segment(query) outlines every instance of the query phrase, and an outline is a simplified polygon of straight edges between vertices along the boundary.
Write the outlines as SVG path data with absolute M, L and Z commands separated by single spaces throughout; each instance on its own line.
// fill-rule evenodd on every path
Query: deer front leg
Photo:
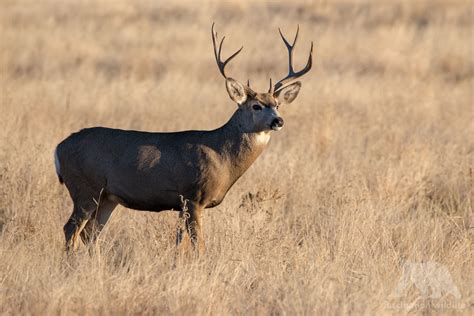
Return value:
M 178 224 L 177 223 L 176 234 L 176 244 L 177 248 L 181 243 L 183 238 L 184 229 L 185 225 L 185 215 L 188 216 L 189 216 L 186 209 L 186 215 L 184 210 L 181 210 L 179 213 Z
M 193 206 L 195 207 L 188 209 L 189 217 L 186 223 L 187 230 L 192 244 L 194 249 L 197 250 L 200 255 L 204 254 L 205 250 L 205 246 L 203 237 L 202 224 L 202 208 L 197 206 Z
M 184 218 L 184 225 L 189 236 L 193 248 L 199 255 L 203 254 L 205 250 L 205 246 L 203 238 L 202 225 L 202 207 L 195 203 L 187 200 L 184 208 L 183 206 L 183 210 L 180 214 L 180 219 L 183 220 Z M 178 245 L 182 238 L 182 232 L 178 227 L 177 238 L 177 243 Z

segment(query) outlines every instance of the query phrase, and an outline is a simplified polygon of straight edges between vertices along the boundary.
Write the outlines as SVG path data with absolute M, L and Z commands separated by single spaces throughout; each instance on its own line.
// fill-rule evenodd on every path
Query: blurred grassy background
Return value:
M 150 314 L 154 313 L 241 314 L 284 314 L 397 313 L 401 311 L 473 313 L 473 242 L 472 187 L 474 54 L 473 49 L 473 4 L 469 1 L 236 1 L 18 1 L 0 0 L 0 312 L 4 314 Z M 75 258 L 64 258 L 62 228 L 72 209 L 65 187 L 58 185 L 51 155 L 57 143 L 80 128 L 99 125 L 128 129 L 162 131 L 217 128 L 235 111 L 213 59 L 210 29 L 213 20 L 220 35 L 226 34 L 225 56 L 242 45 L 245 49 L 229 67 L 231 75 L 244 83 L 249 78 L 255 90 L 266 91 L 269 77 L 276 79 L 286 74 L 287 54 L 276 30 L 279 26 L 290 39 L 299 23 L 300 37 L 295 53 L 296 65 L 304 64 L 311 40 L 315 43 L 314 68 L 303 80 L 303 89 L 296 101 L 282 110 L 286 128 L 274 134 L 267 150 L 231 190 L 222 205 L 205 213 L 204 224 L 208 254 L 198 260 L 179 262 L 173 270 L 175 213 L 147 214 L 118 207 L 91 256 L 84 248 Z M 459 301 L 447 295 L 437 301 L 423 300 L 415 288 L 398 300 L 389 297 L 400 277 L 404 260 L 439 262 L 448 268 L 463 297 Z M 443 310 L 433 304 L 440 302 L 465 308 Z

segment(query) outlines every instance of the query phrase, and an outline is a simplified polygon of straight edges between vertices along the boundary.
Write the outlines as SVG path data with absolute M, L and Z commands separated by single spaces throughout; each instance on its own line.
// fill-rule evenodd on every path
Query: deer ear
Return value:
M 242 105 L 247 99 L 247 89 L 242 84 L 231 78 L 227 78 L 226 81 L 226 85 L 227 91 L 231 99 L 239 105 Z
M 281 89 L 274 93 L 274 97 L 277 98 L 280 103 L 288 104 L 292 102 L 297 96 L 301 87 L 301 82 L 297 82 L 293 83 Z

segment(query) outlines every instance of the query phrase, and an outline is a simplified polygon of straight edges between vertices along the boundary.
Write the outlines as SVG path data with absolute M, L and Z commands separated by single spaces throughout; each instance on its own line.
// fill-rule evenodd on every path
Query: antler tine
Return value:
M 214 53 L 218 67 L 223 77 L 227 79 L 227 77 L 225 73 L 225 67 L 229 61 L 230 62 L 238 53 L 240 53 L 243 48 L 243 46 L 229 57 L 223 62 L 221 60 L 221 54 L 223 43 L 225 39 L 225 35 L 220 42 L 218 50 L 216 44 L 217 36 L 217 32 L 214 31 L 214 27 L 215 23 L 213 23 L 211 29 L 212 38 L 214 50 Z
M 288 82 L 301 76 L 308 72 L 312 68 L 312 64 L 313 42 L 311 42 L 310 54 L 306 65 L 303 69 L 297 72 L 294 72 L 293 63 L 293 50 L 296 44 L 298 38 L 299 30 L 299 25 L 298 25 L 295 37 L 292 44 L 289 43 L 283 35 L 279 27 L 279 32 L 284 43 L 288 50 L 289 60 L 288 71 L 288 75 L 284 78 L 277 82 L 273 88 L 274 93 L 275 92 L 282 88 L 284 84 L 288 83 Z
M 270 77 L 269 84 L 269 88 L 268 93 L 272 93 L 273 91 L 272 92 L 273 89 L 272 80 Z
M 296 34 L 292 45 L 291 46 L 282 33 L 280 28 L 278 28 L 280 35 L 283 41 L 289 52 L 289 71 L 290 73 L 293 72 L 292 60 L 293 54 L 293 50 L 295 46 L 296 42 L 298 38 L 299 30 L 299 25 L 298 23 Z

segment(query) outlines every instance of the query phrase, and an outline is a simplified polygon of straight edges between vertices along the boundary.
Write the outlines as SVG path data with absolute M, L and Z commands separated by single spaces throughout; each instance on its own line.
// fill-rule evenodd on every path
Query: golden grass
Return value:
M 179 4 L 151 1 L 2 1 L 0 10 L 0 314 L 312 314 L 380 314 L 405 312 L 472 313 L 474 290 L 472 189 L 474 52 L 473 47 L 473 7 L 470 1 L 337 2 L 281 1 L 206 1 L 198 5 L 190 1 Z M 118 208 L 91 254 L 82 247 L 76 257 L 65 258 L 62 228 L 72 209 L 66 189 L 59 185 L 54 171 L 52 152 L 59 141 L 80 128 L 99 125 L 129 129 L 161 131 L 214 128 L 224 123 L 234 110 L 213 58 L 209 30 L 214 20 L 220 33 L 228 35 L 225 51 L 246 47 L 229 70 L 239 81 L 250 79 L 256 90 L 266 90 L 269 77 L 280 77 L 286 72 L 286 52 L 276 30 L 279 25 L 289 37 L 299 22 L 301 39 L 295 53 L 298 65 L 304 63 L 311 39 L 315 42 L 315 66 L 303 81 L 303 89 L 295 103 L 282 110 L 287 125 L 273 136 L 268 149 L 233 188 L 221 206 L 205 212 L 204 224 L 207 254 L 199 259 L 181 262 L 173 269 L 175 213 L 150 214 Z M 448 295 L 438 300 L 423 300 L 414 286 L 401 300 L 389 298 L 399 279 L 404 260 L 438 262 L 447 267 L 463 297 L 458 300 Z

